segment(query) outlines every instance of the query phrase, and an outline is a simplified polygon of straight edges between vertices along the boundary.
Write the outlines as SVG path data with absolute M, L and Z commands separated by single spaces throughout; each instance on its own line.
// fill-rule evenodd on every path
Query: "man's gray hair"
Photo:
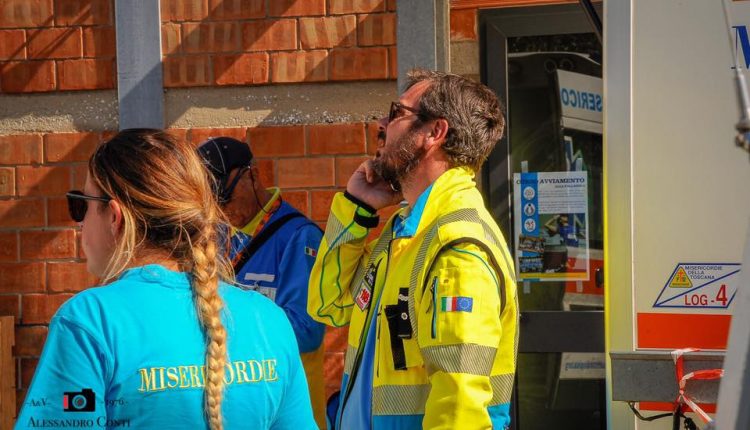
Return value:
M 421 97 L 419 104 L 419 119 L 423 122 L 441 117 L 448 121 L 449 128 L 444 144 L 442 148 L 446 154 L 452 167 L 467 166 L 477 172 L 503 134 L 505 123 L 502 104 L 491 89 L 480 83 L 458 75 L 421 69 L 413 69 L 407 73 L 406 90 L 424 80 L 430 84 Z

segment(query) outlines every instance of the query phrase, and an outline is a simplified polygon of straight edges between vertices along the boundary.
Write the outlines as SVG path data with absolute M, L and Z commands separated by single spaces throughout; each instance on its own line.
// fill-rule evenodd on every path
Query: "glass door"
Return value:
M 516 429 L 606 429 L 605 390 L 603 255 L 602 92 L 601 46 L 582 9 L 573 5 L 503 9 L 483 12 L 479 17 L 483 32 L 484 79 L 502 98 L 507 106 L 508 131 L 484 168 L 483 186 L 492 210 L 515 256 L 521 314 L 519 354 L 513 425 Z

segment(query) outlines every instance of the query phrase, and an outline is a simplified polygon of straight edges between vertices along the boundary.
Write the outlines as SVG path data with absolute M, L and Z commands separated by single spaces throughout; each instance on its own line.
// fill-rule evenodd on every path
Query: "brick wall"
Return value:
M 161 0 L 165 87 L 282 84 L 286 83 L 390 79 L 396 78 L 395 0 Z M 15 135 L 0 129 L 0 315 L 13 315 L 17 319 L 15 356 L 17 363 L 18 402 L 23 402 L 47 333 L 47 323 L 59 306 L 75 293 L 97 282 L 87 274 L 77 226 L 68 217 L 64 193 L 73 188 L 82 188 L 86 173 L 86 161 L 94 148 L 110 132 L 38 133 Z M 22 93 L 115 88 L 115 41 L 113 0 L 0 0 L 0 93 Z M 265 184 L 282 187 L 284 198 L 322 226 L 326 221 L 332 195 L 344 187 L 351 172 L 365 157 L 374 153 L 376 128 L 375 123 L 359 123 L 218 129 L 173 129 L 175 135 L 196 144 L 211 136 L 226 135 L 252 141 Z M 329 329 L 326 338 L 326 376 L 329 394 L 339 387 L 346 341 L 346 329 Z M 451 42 L 477 43 L 477 8 L 451 10 Z
M 21 390 L 17 398 L 20 404 L 29 384 L 47 333 L 47 324 L 58 307 L 76 292 L 94 284 L 96 280 L 87 273 L 81 250 L 79 229 L 68 217 L 64 193 L 73 188 L 81 188 L 85 180 L 87 159 L 102 137 L 102 133 L 57 133 L 49 134 L 0 135 L 0 234 L 2 250 L 0 257 L 0 314 L 15 316 L 17 324 L 14 354 L 17 359 L 17 386 Z
M 47 324 L 59 306 L 76 292 L 95 284 L 97 280 L 87 273 L 81 248 L 79 227 L 68 218 L 64 193 L 71 189 L 81 189 L 86 176 L 86 162 L 97 144 L 112 133 L 85 132 L 12 135 L 0 136 L 0 278 L 0 315 L 13 315 L 17 320 L 15 355 L 17 363 L 19 405 L 23 402 L 47 334 Z M 244 141 L 252 140 L 254 153 L 258 160 L 262 179 L 266 185 L 281 187 L 285 199 L 323 227 L 327 218 L 331 200 L 335 192 L 344 188 L 349 176 L 362 160 L 375 152 L 376 123 L 361 123 L 217 129 L 172 129 L 173 134 L 194 144 L 198 144 L 210 136 L 231 136 Z M 329 383 L 328 393 L 338 388 L 343 366 L 346 329 L 329 330 L 327 337 L 326 379 Z
M 161 0 L 164 65 L 164 83 L 166 87 L 278 84 L 282 83 L 390 79 L 396 79 L 396 28 L 394 0 L 249 0 L 245 1 L 217 0 Z
M 450 14 L 450 38 L 451 42 L 464 41 L 477 41 L 477 14 L 478 12 L 476 8 L 470 9 L 451 9 Z
M 334 81 L 396 79 L 396 37 L 395 0 L 161 0 L 164 83 L 165 87 L 180 87 Z M 116 83 L 114 5 L 112 0 L 0 0 L 0 93 L 22 93 L 115 88 Z
M 115 88 L 115 52 L 114 11 L 112 0 L 0 0 L 0 93 L 22 93 Z
M 161 1 L 164 86 L 179 87 L 384 79 L 396 79 L 396 0 L 166 0 Z M 21 93 L 114 88 L 116 84 L 114 9 L 112 0 L 0 0 L 0 93 Z M 573 0 L 540 0 L 471 2 L 453 0 L 451 14 L 451 41 L 477 41 L 477 5 L 513 6 L 534 4 L 569 3 Z

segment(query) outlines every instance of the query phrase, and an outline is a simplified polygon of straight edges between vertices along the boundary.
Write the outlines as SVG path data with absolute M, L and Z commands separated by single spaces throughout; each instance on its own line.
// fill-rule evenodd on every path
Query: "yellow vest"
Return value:
M 509 424 L 509 405 L 515 372 L 518 337 L 518 309 L 513 261 L 499 228 L 484 207 L 481 196 L 473 181 L 473 173 L 465 168 L 455 168 L 446 172 L 434 183 L 415 233 L 410 237 L 392 238 L 393 220 L 403 209 L 394 214 L 378 240 L 366 244 L 368 229 L 354 221 L 357 210 L 361 220 L 362 210 L 342 194 L 335 195 L 330 219 L 310 279 L 307 310 L 314 319 L 333 326 L 349 325 L 348 347 L 346 353 L 341 403 L 346 405 L 351 382 L 357 375 L 362 347 L 373 315 L 378 314 L 376 332 L 371 405 L 373 428 L 413 428 L 417 425 L 426 428 L 502 428 Z

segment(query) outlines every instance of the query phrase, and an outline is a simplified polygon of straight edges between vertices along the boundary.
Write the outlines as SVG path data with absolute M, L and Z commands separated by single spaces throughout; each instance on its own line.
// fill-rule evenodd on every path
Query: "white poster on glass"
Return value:
M 589 281 L 588 212 L 587 171 L 574 171 L 572 172 L 542 172 L 518 173 L 514 175 L 514 204 L 516 263 L 519 280 L 530 281 Z

